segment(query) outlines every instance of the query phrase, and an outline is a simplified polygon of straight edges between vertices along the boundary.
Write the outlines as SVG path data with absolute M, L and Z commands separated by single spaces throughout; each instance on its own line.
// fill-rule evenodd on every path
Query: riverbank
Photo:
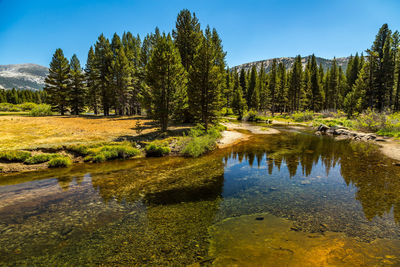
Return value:
M 394 138 L 390 137 L 380 136 L 376 134 L 372 133 L 368 133 L 359 131 L 350 130 L 344 127 L 340 127 L 334 126 L 330 127 L 322 124 L 316 128 L 315 134 L 320 135 L 327 135 L 339 140 L 347 139 L 353 141 L 360 141 L 372 143 L 376 144 L 379 147 L 381 152 L 386 156 L 395 160 L 400 161 L 400 142 Z

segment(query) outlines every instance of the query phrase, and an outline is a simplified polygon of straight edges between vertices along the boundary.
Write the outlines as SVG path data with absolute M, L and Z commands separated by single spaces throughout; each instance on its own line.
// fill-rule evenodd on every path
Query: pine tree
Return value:
M 189 79 L 188 96 L 190 109 L 194 118 L 202 123 L 207 131 L 210 122 L 211 124 L 217 117 L 221 104 L 221 89 L 224 83 L 224 59 L 223 61 L 224 54 L 221 56 L 222 47 L 220 47 L 220 41 L 216 42 L 215 34 L 211 32 L 210 28 L 207 26 L 204 33 L 204 36 L 197 48 L 189 74 Z
M 227 108 L 231 106 L 231 105 L 233 94 L 232 77 L 231 78 L 232 72 L 231 70 L 230 72 L 229 66 L 226 71 L 225 78 L 225 86 L 223 90 L 224 106 Z
M 153 112 L 152 114 L 154 119 L 159 122 L 162 131 L 166 132 L 170 118 L 173 116 L 176 105 L 178 101 L 182 101 L 182 99 L 177 99 L 185 88 L 186 84 L 186 73 L 180 59 L 179 51 L 175 46 L 170 35 L 166 36 L 164 34 L 160 37 L 159 37 L 154 45 L 151 56 L 146 69 L 146 79 L 151 91 L 152 99 Z
M 45 85 L 44 89 L 47 94 L 47 102 L 51 105 L 54 110 L 58 111 L 63 116 L 67 110 L 68 106 L 68 102 L 70 94 L 69 88 L 69 76 L 70 68 L 68 60 L 64 56 L 62 49 L 58 48 L 55 52 L 53 56 L 50 64 L 49 73 L 45 80 Z
M 243 91 L 240 85 L 238 74 L 235 69 L 234 75 L 235 79 L 234 84 L 234 93 L 232 103 L 232 107 L 235 114 L 237 114 L 239 119 L 240 119 L 243 117 L 244 113 L 247 108 L 246 103 L 246 101 L 243 96 Z
M 277 60 L 275 59 L 273 59 L 273 61 L 269 76 L 269 101 L 271 104 L 271 110 L 272 116 L 274 116 L 276 104 L 276 97 L 277 79 Z
M 99 93 L 98 87 L 96 83 L 98 80 L 98 75 L 97 71 L 95 67 L 95 55 L 92 45 L 88 53 L 87 61 L 85 69 L 86 81 L 87 90 L 86 103 L 92 108 L 95 115 L 99 114 L 99 105 L 100 101 L 99 97 L 100 91 Z
M 195 13 L 191 14 L 190 10 L 184 9 L 179 12 L 176 22 L 175 28 L 172 33 L 175 43 L 179 50 L 181 57 L 182 63 L 186 71 L 188 72 L 193 61 L 196 50 L 197 45 L 201 39 L 201 35 L 200 24 L 197 17 L 196 17 Z
M 103 111 L 105 116 L 109 116 L 112 105 L 114 99 L 112 89 L 112 74 L 110 71 L 113 57 L 113 53 L 108 39 L 105 38 L 103 34 L 101 34 L 98 39 L 95 45 L 95 67 L 97 75 L 97 79 L 96 84 L 98 86 L 100 93 Z
M 348 118 L 353 117 L 354 113 L 360 113 L 365 107 L 365 94 L 368 88 L 369 84 L 369 72 L 368 67 L 369 69 L 369 64 L 365 64 L 363 68 L 360 71 L 358 77 L 356 81 L 353 85 L 352 89 L 346 96 L 344 102 L 344 108 Z
M 300 102 L 302 87 L 302 66 L 301 57 L 299 54 L 295 59 L 295 61 L 293 65 L 290 78 L 289 91 L 289 100 L 291 108 L 291 111 L 295 111 L 299 110 L 300 106 Z
M 264 66 L 262 62 L 257 82 L 257 89 L 259 93 L 260 103 L 260 108 L 261 110 L 265 110 L 267 108 L 268 94 L 267 78 L 265 72 Z
M 396 31 L 393 35 L 393 49 L 395 52 L 394 58 L 395 64 L 395 77 L 397 77 L 397 83 L 396 90 L 394 98 L 394 104 L 393 102 L 394 107 L 394 111 L 399 111 L 400 109 L 400 51 L 399 53 L 400 45 L 400 35 L 398 31 Z
M 387 24 L 384 24 L 380 29 L 370 50 L 366 50 L 369 54 L 369 61 L 371 62 L 370 66 L 371 86 L 370 92 L 367 93 L 369 98 L 370 106 L 377 108 L 380 112 L 389 105 L 389 100 L 393 85 L 393 79 L 394 63 L 392 47 L 391 31 L 389 29 Z
M 84 111 L 85 103 L 86 90 L 85 85 L 85 76 L 82 70 L 79 60 L 74 53 L 70 61 L 70 87 L 69 92 L 70 90 L 70 96 L 69 101 L 70 99 L 71 114 L 78 115 Z
M 239 81 L 243 92 L 243 96 L 246 100 L 246 105 L 248 104 L 247 101 L 248 96 L 247 83 L 247 79 L 245 70 L 242 68 L 240 71 Z
M 253 109 L 258 110 L 259 102 L 259 94 L 256 89 L 257 79 L 257 72 L 256 67 L 257 66 L 253 65 L 250 72 L 250 79 L 248 85 L 248 92 L 246 101 L 249 108 L 249 109 Z
M 316 61 L 315 55 L 313 54 L 311 58 L 310 75 L 310 90 L 312 95 L 311 98 L 311 107 L 310 105 L 311 110 L 316 111 L 322 110 L 321 109 L 323 104 L 323 100 L 321 88 L 319 83 L 318 72 L 318 67 Z
M 277 79 L 276 96 L 276 100 L 278 107 L 278 108 L 281 113 L 285 111 L 286 111 L 287 99 L 287 87 L 286 69 L 283 63 L 282 62 L 278 64 Z

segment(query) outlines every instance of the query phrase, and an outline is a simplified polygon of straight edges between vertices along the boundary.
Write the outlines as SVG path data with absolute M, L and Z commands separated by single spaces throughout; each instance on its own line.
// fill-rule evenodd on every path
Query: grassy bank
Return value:
M 72 163 L 85 162 L 97 163 L 117 159 L 127 159 L 140 156 L 155 157 L 165 156 L 171 154 L 192 157 L 197 157 L 215 148 L 217 140 L 221 137 L 221 131 L 225 129 L 220 126 L 211 127 L 207 133 L 201 126 L 191 127 L 190 125 L 172 126 L 167 133 L 161 133 L 154 122 L 143 117 L 114 117 L 78 116 L 50 116 L 36 117 L 15 115 L 0 117 L 0 172 L 14 172 L 47 168 L 52 167 L 69 167 Z
M 251 111 L 247 112 L 243 117 L 243 120 L 255 122 L 266 122 L 288 124 L 301 124 L 309 126 L 316 126 L 323 124 L 330 126 L 344 127 L 353 130 L 379 134 L 378 135 L 394 137 L 398 139 L 400 138 L 400 113 L 379 113 L 372 110 L 368 110 L 355 116 L 351 119 L 347 118 L 345 113 L 341 111 L 324 111 L 319 113 L 315 113 L 311 111 L 297 112 L 290 114 L 285 113 L 272 116 L 270 114 Z

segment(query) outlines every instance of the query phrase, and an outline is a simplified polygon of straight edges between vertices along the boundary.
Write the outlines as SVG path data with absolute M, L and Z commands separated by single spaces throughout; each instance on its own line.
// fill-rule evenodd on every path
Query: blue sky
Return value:
M 142 36 L 151 31 L 157 26 L 163 31 L 168 32 L 174 27 L 177 13 L 185 7 L 196 13 L 203 27 L 207 24 L 217 29 L 223 41 L 224 48 L 228 52 L 227 63 L 231 66 L 262 59 L 277 57 L 314 54 L 328 58 L 345 56 L 369 48 L 380 26 L 387 22 L 392 30 L 400 29 L 400 0 L 318 0 L 290 1 L 275 0 L 265 1 L 243 0 L 217 1 L 199 0 L 195 1 L 173 0 L 148 0 L 144 1 L 126 0 L 115 1 L 93 0 L 81 1 L 69 0 L 38 0 L 34 1 L 14 0 L 0 0 L 0 64 L 35 63 L 48 66 L 52 55 L 56 48 L 62 48 L 69 59 L 75 52 L 84 66 L 89 46 L 94 44 L 99 34 L 103 33 L 110 38 L 114 32 L 121 34 L 126 30 Z

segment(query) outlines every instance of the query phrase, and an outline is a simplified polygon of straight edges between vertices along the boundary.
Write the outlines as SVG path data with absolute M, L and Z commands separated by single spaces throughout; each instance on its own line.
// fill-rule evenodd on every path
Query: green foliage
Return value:
M 30 156 L 31 158 L 31 153 L 26 151 L 2 151 L 4 152 L 0 152 L 0 161 L 11 162 L 23 162 L 29 158 Z
M 82 156 L 86 156 L 84 160 L 94 162 L 103 162 L 107 160 L 111 160 L 119 158 L 124 159 L 130 158 L 136 156 L 140 154 L 140 150 L 133 148 L 131 144 L 127 143 L 116 144 L 111 143 L 106 145 L 100 144 L 89 146 L 79 145 L 70 147 L 70 149 L 77 153 L 81 154 Z
M 38 164 L 43 163 L 49 161 L 54 158 L 61 156 L 58 154 L 52 154 L 42 153 L 44 154 L 39 154 L 32 156 L 28 158 L 24 161 L 24 164 L 30 165 L 34 164 Z
M 38 106 L 36 103 L 26 102 L 27 103 L 18 104 L 4 103 L 0 103 L 0 111 L 11 112 L 32 111 L 30 110 L 32 110 Z
M 258 117 L 258 112 L 255 110 L 251 110 L 249 111 L 243 116 L 243 120 L 246 121 L 254 122 L 259 121 L 261 120 L 259 116 Z
M 400 136 L 400 112 L 395 113 L 387 115 L 384 113 L 380 113 L 370 109 L 364 112 L 359 116 L 357 117 L 356 121 L 356 125 L 358 129 L 369 131 L 376 132 L 381 135 L 391 136 L 398 137 Z
M 307 110 L 303 112 L 296 112 L 291 115 L 291 118 L 296 122 L 303 122 L 312 120 L 314 116 L 314 112 Z
M 29 113 L 30 116 L 38 117 L 39 116 L 49 116 L 53 114 L 51 110 L 51 106 L 46 104 L 38 104 L 40 105 L 36 105 Z
M 58 111 L 63 115 L 67 111 L 68 107 L 68 102 L 70 95 L 70 86 L 69 82 L 70 68 L 68 60 L 64 56 L 62 49 L 58 48 L 55 52 L 53 56 L 52 60 L 50 64 L 49 73 L 45 80 L 45 85 L 44 89 L 48 96 L 48 102 L 54 109 L 54 110 Z
M 386 122 L 386 115 L 383 113 L 375 112 L 377 111 L 370 109 L 368 109 L 365 111 L 356 118 L 356 127 L 359 129 L 367 131 L 376 132 L 380 130 L 385 128 Z
M 189 72 L 188 94 L 189 106 L 191 112 L 196 121 L 201 122 L 207 130 L 209 124 L 215 122 L 221 107 L 222 101 L 221 97 L 222 87 L 224 85 L 225 69 L 225 54 L 223 51 L 221 41 L 215 29 L 211 30 L 208 26 L 204 32 L 204 36 L 199 43 L 196 50 L 196 54 L 194 55 L 192 67 Z
M 186 101 L 186 72 L 182 64 L 178 49 L 176 48 L 170 35 L 164 34 L 157 39 L 148 64 L 146 67 L 146 77 L 147 83 L 150 89 L 152 113 L 153 117 L 160 125 L 163 132 L 167 130 L 169 121 L 173 115 L 177 113 L 177 108 L 180 107 L 185 108 L 181 103 Z
M 49 168 L 53 168 L 68 167 L 71 165 L 72 165 L 72 160 L 67 156 L 58 156 L 51 159 L 48 164 Z
M 324 124 L 330 127 L 335 126 L 342 126 L 351 129 L 355 127 L 353 121 L 343 117 L 342 118 L 338 118 L 320 119 L 314 119 L 313 124 L 314 127 L 321 125 L 319 124 Z
M 159 141 L 154 141 L 150 143 L 145 147 L 146 157 L 161 157 L 166 155 L 170 153 L 171 150 L 170 149 L 167 142 Z
M 193 157 L 198 157 L 203 154 L 214 149 L 216 146 L 216 142 L 221 136 L 221 131 L 227 128 L 221 125 L 216 125 L 208 129 L 207 133 L 202 125 L 198 125 L 191 129 L 189 133 L 189 140 L 183 148 L 182 153 L 184 156 Z

